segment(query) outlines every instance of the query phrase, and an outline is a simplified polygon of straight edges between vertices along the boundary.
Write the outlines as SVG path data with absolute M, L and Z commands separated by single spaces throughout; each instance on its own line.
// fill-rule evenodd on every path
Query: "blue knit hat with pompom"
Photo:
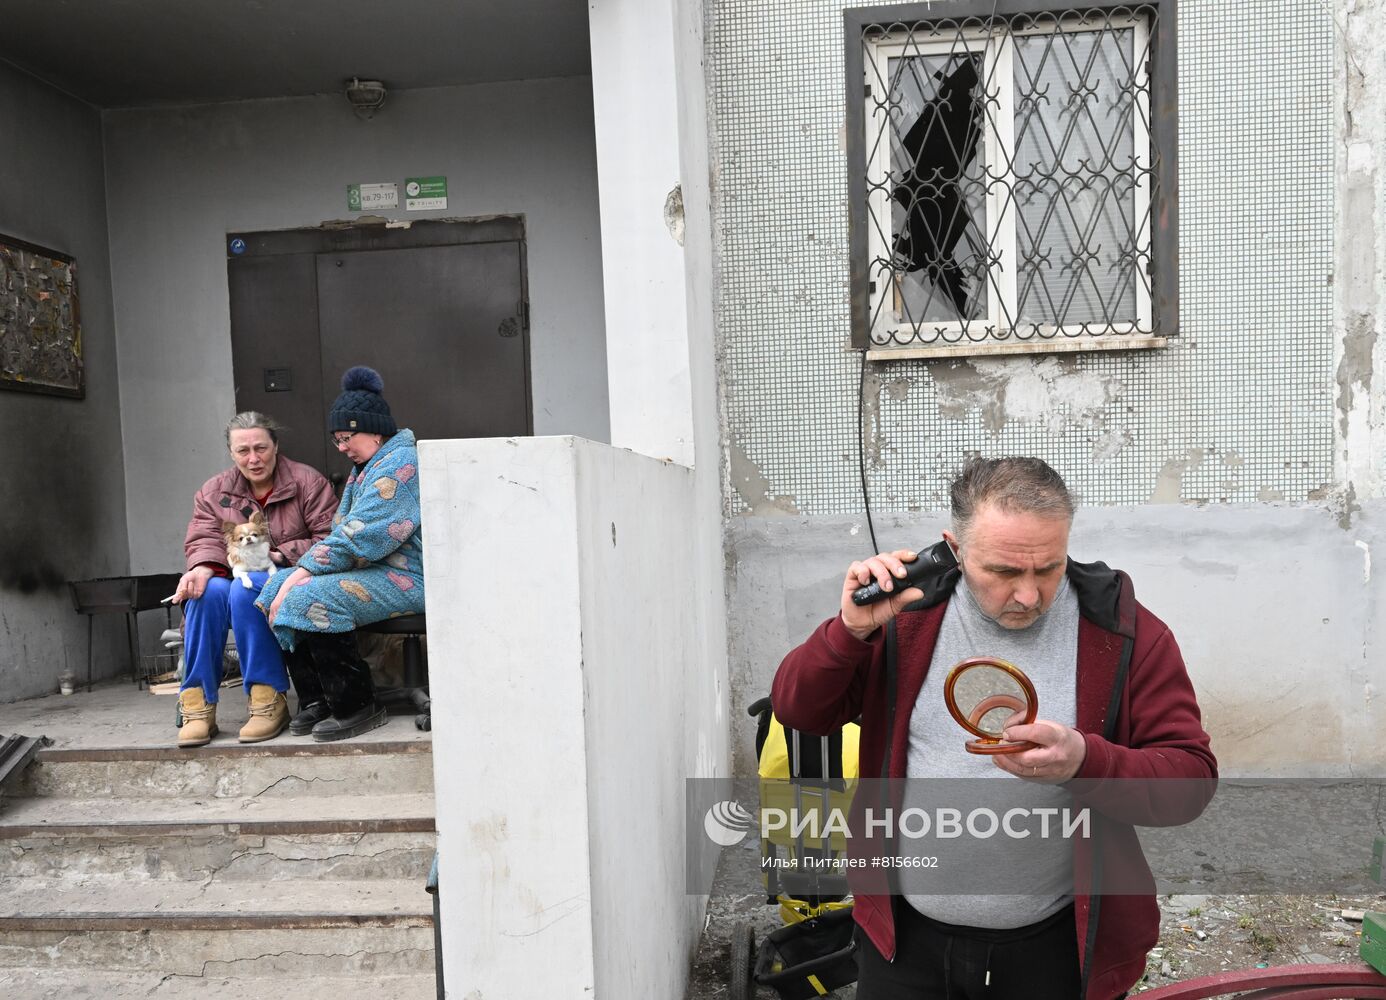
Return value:
M 375 433 L 389 437 L 396 433 L 397 427 L 387 403 L 383 397 L 383 379 L 375 370 L 364 366 L 356 366 L 349 369 L 342 377 L 342 392 L 333 403 L 328 419 L 328 433 L 343 431 Z

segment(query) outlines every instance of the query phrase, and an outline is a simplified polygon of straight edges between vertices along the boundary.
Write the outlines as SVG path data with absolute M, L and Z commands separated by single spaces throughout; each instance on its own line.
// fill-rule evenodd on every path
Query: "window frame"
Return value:
M 1048 0 L 960 0 L 844 9 L 845 77 L 848 189 L 851 348 L 866 351 L 870 360 L 1159 348 L 1178 335 L 1177 118 L 1176 3 L 1172 0 L 1070 4 Z M 904 344 L 877 344 L 872 339 L 872 267 L 885 246 L 871 224 L 871 202 L 889 211 L 889 192 L 870 193 L 868 156 L 877 168 L 890 156 L 889 144 L 869 141 L 868 77 L 876 72 L 867 59 L 866 32 L 902 33 L 912 26 L 947 21 L 979 35 L 1000 19 L 1008 36 L 1016 16 L 1068 14 L 1072 11 L 1142 21 L 1135 36 L 1137 44 L 1148 30 L 1149 49 L 1148 147 L 1138 145 L 1137 155 L 1152 158 L 1151 183 L 1137 186 L 1137 210 L 1143 199 L 1149 206 L 1151 280 L 1149 297 L 1137 293 L 1138 322 L 1148 320 L 1150 333 L 1085 334 L 1079 329 L 1050 326 L 1053 335 L 1016 337 L 1012 331 L 974 341 L 962 333 L 962 323 L 930 323 L 934 327 L 951 326 L 960 339 L 935 343 L 916 339 Z M 1014 209 L 1007 229 L 995 190 L 988 195 L 987 225 L 998 230 L 998 243 L 1015 253 Z M 1014 114 L 997 114 L 984 125 L 988 142 L 1002 141 L 1013 156 L 1014 136 L 996 136 L 998 122 L 1007 131 L 1014 125 Z M 968 51 L 980 51 L 987 65 L 996 57 L 986 49 L 999 44 L 1001 59 L 1010 60 L 1011 43 L 964 38 Z M 997 272 L 988 277 L 988 313 L 997 311 Z M 1017 274 L 1014 268 L 999 271 L 1001 287 L 1013 290 Z M 889 60 L 890 41 L 877 41 L 874 61 Z M 1137 13 L 1144 8 L 1155 12 L 1153 31 Z M 909 47 L 916 52 L 935 43 L 914 38 Z M 956 51 L 955 40 L 941 39 L 939 48 Z M 1139 143 L 1143 127 L 1137 119 L 1135 140 Z M 1014 101 L 1014 90 L 1003 103 Z

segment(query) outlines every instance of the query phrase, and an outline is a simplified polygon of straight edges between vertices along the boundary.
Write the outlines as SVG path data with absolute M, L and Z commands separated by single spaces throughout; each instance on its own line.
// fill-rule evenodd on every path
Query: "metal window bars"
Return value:
M 1159 346 L 1175 329 L 1174 105 L 1172 3 L 1045 10 L 1015 0 L 1002 12 L 1000 3 L 947 4 L 953 16 L 937 17 L 938 6 L 846 11 L 854 344 L 886 357 Z

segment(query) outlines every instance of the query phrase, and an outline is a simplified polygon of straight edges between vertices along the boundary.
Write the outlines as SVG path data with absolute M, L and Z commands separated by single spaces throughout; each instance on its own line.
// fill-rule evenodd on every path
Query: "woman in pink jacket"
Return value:
M 255 601 L 270 572 L 248 573 L 249 587 L 232 578 L 228 565 L 223 523 L 241 524 L 259 512 L 267 522 L 270 535 L 270 557 L 277 566 L 291 566 L 330 530 L 337 501 L 329 482 L 316 470 L 278 454 L 277 425 L 267 416 L 251 411 L 237 414 L 226 426 L 226 440 L 234 466 L 209 479 L 197 493 L 185 541 L 186 570 L 175 593 L 175 602 L 184 603 L 185 671 L 179 698 L 183 723 L 178 740 L 179 747 L 205 746 L 217 733 L 216 707 L 222 674 L 222 654 L 229 625 L 235 636 L 251 716 L 238 735 L 241 742 L 258 742 L 276 737 L 288 724 L 287 693 L 289 682 L 280 647 Z

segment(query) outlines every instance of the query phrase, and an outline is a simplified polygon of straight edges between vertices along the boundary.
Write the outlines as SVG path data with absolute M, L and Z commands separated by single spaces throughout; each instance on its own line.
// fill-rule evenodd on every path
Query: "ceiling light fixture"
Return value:
M 374 80 L 363 80 L 359 78 L 352 78 L 345 88 L 345 95 L 357 117 L 364 120 L 370 119 L 383 104 L 386 96 L 386 88 L 383 82 Z

